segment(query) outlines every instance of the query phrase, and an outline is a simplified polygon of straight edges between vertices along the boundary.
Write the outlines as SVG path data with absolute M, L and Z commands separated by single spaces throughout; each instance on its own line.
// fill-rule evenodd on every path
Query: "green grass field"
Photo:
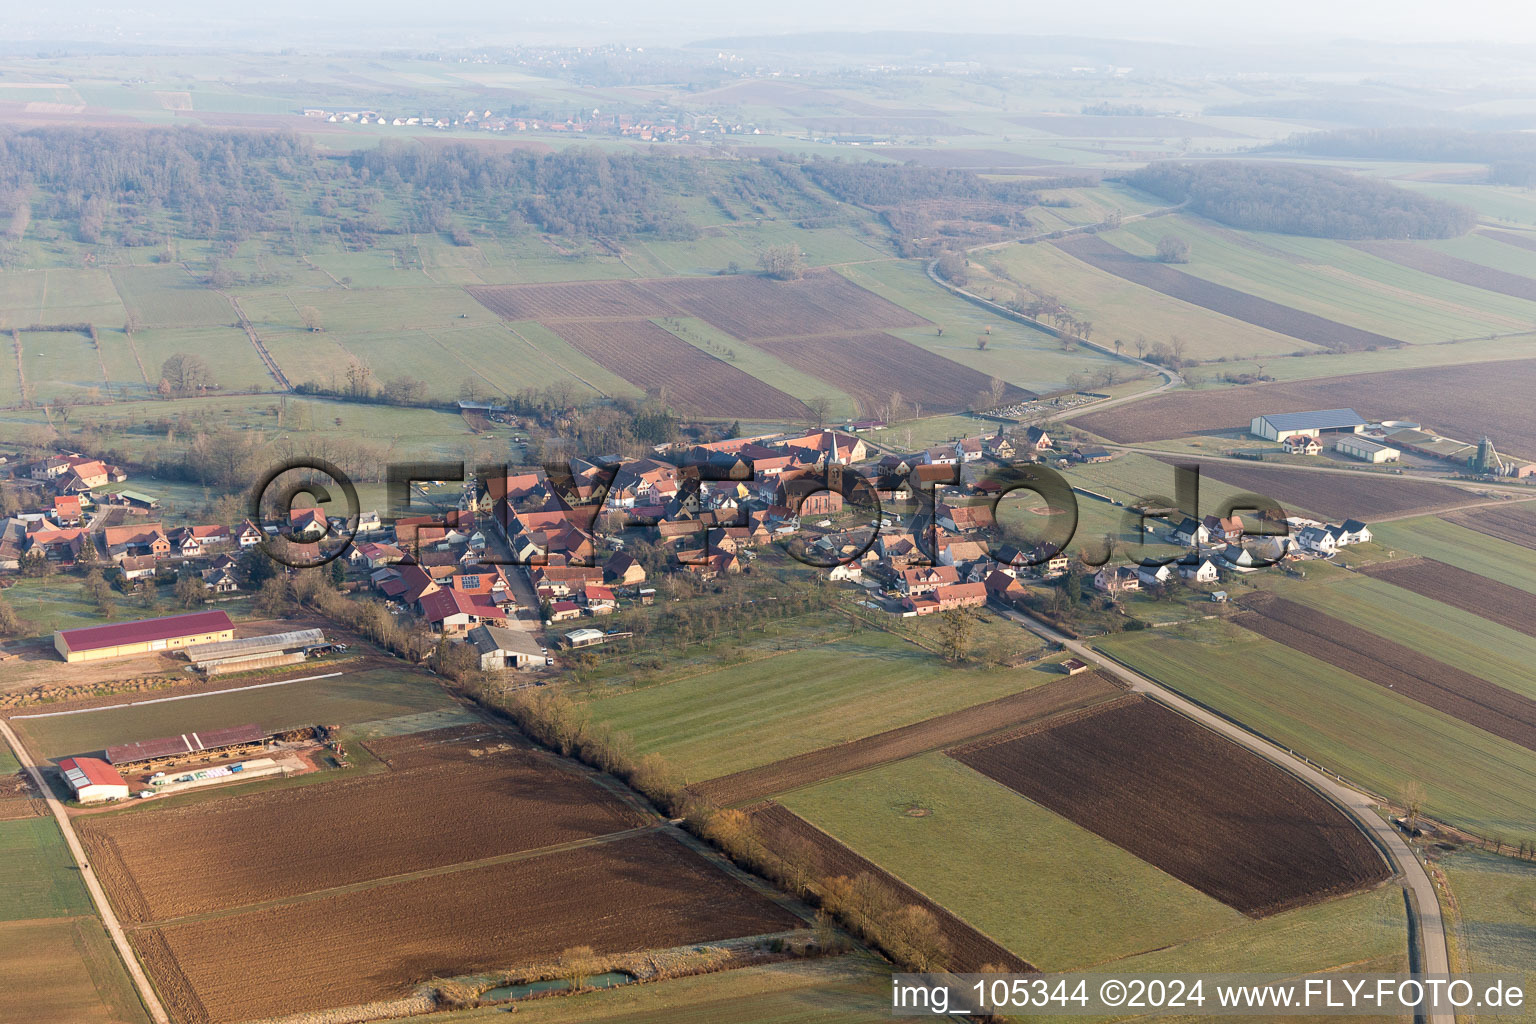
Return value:
M 1408 552 L 1429 557 L 1536 594 L 1536 551 L 1491 537 L 1433 516 L 1386 522 L 1372 528 L 1377 543 L 1396 551 L 1399 557 Z
M 1081 347 L 1066 353 L 1057 338 L 1041 330 L 1013 322 L 946 292 L 927 278 L 923 260 L 899 260 L 838 267 L 838 271 L 853 282 L 933 322 L 935 326 L 907 328 L 890 332 L 901 338 L 944 357 L 1037 392 L 1050 392 L 1064 388 L 1067 377 L 1075 373 L 1090 375 L 1111 365 L 1124 377 L 1132 373 L 1128 365 L 1103 353 Z M 977 338 L 986 338 L 986 350 L 977 347 Z M 937 332 L 938 326 L 945 328 L 942 338 Z M 1096 339 L 1105 336 L 1096 330 Z
M 1082 969 L 1236 926 L 1245 920 L 1242 915 L 1076 825 L 937 751 L 790 794 L 781 800 L 786 806 L 934 899 L 1033 964 L 1047 971 Z M 907 813 L 917 807 L 928 812 L 918 818 Z
M 91 904 L 55 820 L 50 816 L 0 821 L 0 922 L 40 918 L 63 917 L 91 913 Z
M 954 669 L 916 645 L 884 633 L 869 631 L 830 644 L 784 653 L 718 671 L 708 671 L 589 703 L 593 717 L 631 735 L 642 752 L 660 752 L 692 783 L 926 719 L 1042 684 L 1051 676 L 1030 670 Z
M 124 308 L 148 327 L 192 327 L 225 325 L 237 322 L 236 315 L 228 300 L 206 287 L 179 265 L 118 267 L 111 270 L 111 279 L 121 297 Z
M 3 598 L 12 608 L 25 627 L 27 635 L 49 634 L 57 630 L 99 625 L 104 622 L 97 613 L 95 604 L 86 597 L 79 579 L 72 576 L 51 576 L 53 577 L 19 579 L 3 592 Z M 127 621 L 140 616 L 132 612 L 132 602 L 119 598 L 117 619 Z
M 1536 325 L 1536 303 L 1464 285 L 1395 264 L 1336 241 L 1228 229 L 1194 216 L 1177 216 L 1133 223 L 1103 237 L 1137 255 L 1151 255 L 1163 234 L 1176 234 L 1190 242 L 1190 262 L 1177 268 L 1198 277 L 1324 317 L 1416 344 L 1529 330 Z
M 1054 295 L 1080 318 L 1094 323 L 1093 337 L 1099 341 L 1121 339 L 1127 352 L 1134 355 L 1136 338 L 1145 337 L 1150 344 L 1167 343 L 1174 335 L 1184 341 L 1192 358 L 1238 357 L 1321 350 L 1318 346 L 1246 323 L 1145 288 L 1083 263 L 1048 243 L 1010 246 L 978 255 L 977 260 L 982 266 L 994 265 L 1037 295 Z M 1011 297 L 1018 287 L 1009 280 L 980 277 L 969 289 L 1000 302 Z
M 402 668 L 351 671 L 344 667 L 342 677 L 265 688 L 236 690 L 162 703 L 45 718 L 15 718 L 12 725 L 23 733 L 30 749 L 39 757 L 51 759 L 71 754 L 96 752 L 107 746 L 187 732 L 255 723 L 272 732 L 309 725 L 359 723 L 453 708 L 453 703 L 430 676 Z
M 1162 974 L 1185 972 L 1250 972 L 1260 968 L 1265 972 L 1285 974 L 1344 968 L 1360 973 L 1407 971 L 1407 925 L 1402 890 L 1390 884 L 1378 890 L 1329 901 L 1257 921 L 1244 921 L 1235 927 L 1172 948 L 1153 951 L 1117 962 L 1113 969 L 1127 973 Z
M 1529 940 L 1536 928 L 1536 864 L 1468 849 L 1443 859 L 1442 863 L 1460 914 L 1456 930 L 1462 955 L 1464 970 L 1536 977 L 1536 945 Z M 1519 1014 L 1498 1016 L 1500 1021 L 1536 1021 L 1536 1006 L 1529 1005 Z
M 1165 631 L 1125 634 L 1096 641 L 1096 647 L 1143 673 L 1378 794 L 1396 800 L 1410 781 L 1424 786 L 1426 813 L 1481 834 L 1502 834 L 1508 839 L 1536 837 L 1536 759 L 1531 752 L 1287 647 L 1231 625 L 1212 622 Z
M 1378 635 L 1536 700 L 1536 639 L 1514 630 L 1379 580 L 1341 572 L 1324 581 L 1311 579 L 1301 584 L 1287 578 L 1276 578 L 1270 588 L 1283 597 L 1360 626 Z
M 38 1024 L 148 1024 L 148 1018 L 114 948 L 99 921 L 94 916 L 0 923 L 0 975 L 7 982 L 0 986 L 0 1019 Z
M 83 332 L 24 332 L 20 335 L 23 355 L 22 366 L 28 384 L 37 400 L 44 401 L 63 397 L 80 398 L 93 388 L 99 389 L 105 382 L 102 363 L 94 346 Z

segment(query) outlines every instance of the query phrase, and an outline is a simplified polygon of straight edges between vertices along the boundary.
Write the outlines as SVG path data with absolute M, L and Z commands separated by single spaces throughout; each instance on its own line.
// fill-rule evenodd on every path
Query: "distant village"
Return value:
M 541 132 L 588 136 L 604 135 L 653 142 L 691 142 L 701 138 L 734 135 L 761 135 L 764 131 L 755 124 L 725 120 L 708 114 L 684 115 L 669 119 L 644 118 L 626 114 L 603 114 L 596 110 L 574 114 L 565 118 L 540 118 L 497 114 L 489 109 L 468 109 L 461 113 L 392 113 L 371 109 L 332 110 L 321 108 L 304 108 L 303 117 L 318 121 L 390 128 L 424 128 L 501 133 Z

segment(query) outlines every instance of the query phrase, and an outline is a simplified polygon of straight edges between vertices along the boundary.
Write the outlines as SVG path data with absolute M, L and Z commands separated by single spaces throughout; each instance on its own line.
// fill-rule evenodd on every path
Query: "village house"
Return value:
M 1295 539 L 1298 546 L 1305 550 L 1326 556 L 1333 555 L 1337 550 L 1337 537 L 1327 529 L 1316 527 L 1306 527 L 1297 534 Z
M 1046 430 L 1038 426 L 1030 426 L 1025 430 L 1022 443 L 1019 447 L 1038 453 L 1052 449 L 1053 443 Z
M 61 495 L 54 497 L 52 514 L 55 524 L 66 527 L 78 525 L 83 515 L 80 496 L 76 495 Z
M 176 529 L 169 536 L 173 547 L 182 557 L 200 557 L 212 549 L 231 543 L 231 534 L 227 527 L 220 525 L 192 525 Z
M 263 531 L 250 520 L 244 520 L 234 533 L 235 541 L 242 550 L 260 545 L 266 537 Z
M 918 596 L 929 593 L 941 586 L 951 585 L 959 582 L 959 575 L 954 566 L 935 566 L 907 568 L 901 570 L 899 576 L 901 589 L 907 596 Z
M 1373 535 L 1368 526 L 1361 521 L 1354 519 L 1347 519 L 1337 528 L 1330 527 L 1330 532 L 1334 533 L 1337 544 L 1342 546 L 1365 543 L 1370 543 L 1373 539 Z
M 1137 567 L 1136 572 L 1138 581 L 1142 587 L 1148 587 L 1165 584 L 1174 577 L 1174 571 L 1167 565 L 1150 565 L 1144 564 Z
M 158 558 L 167 556 L 171 550 L 170 541 L 160 523 L 145 523 L 104 528 L 103 541 L 107 557 L 118 561 L 121 557 L 147 555 Z
M 433 630 L 448 635 L 460 635 L 485 622 L 499 624 L 507 619 L 506 613 L 496 606 L 487 596 L 467 594 L 452 588 L 441 588 L 421 596 L 418 605 L 423 619 L 428 622 Z
M 1284 438 L 1283 445 L 1286 454 L 1313 456 L 1319 455 L 1322 450 L 1322 445 L 1316 437 L 1306 434 L 1294 434 Z
M 989 597 L 1009 606 L 1026 595 L 1026 589 L 1015 576 L 1002 570 L 993 570 L 983 581 Z
M 863 577 L 862 567 L 856 562 L 835 564 L 828 572 L 828 579 L 833 582 L 860 582 Z
M 1003 460 L 1008 460 L 1013 458 L 1015 454 L 1015 447 L 1011 440 L 999 429 L 998 433 L 985 441 L 985 451 L 994 457 Z
M 923 464 L 933 466 L 953 466 L 959 464 L 959 456 L 955 447 L 949 446 L 937 446 L 926 450 L 923 454 Z
M 1210 558 L 1202 558 L 1197 562 L 1193 561 L 1181 562 L 1178 569 L 1179 575 L 1187 581 L 1198 583 L 1213 583 L 1217 581 L 1219 576 L 1216 564 Z
M 635 586 L 646 581 L 646 571 L 634 557 L 621 551 L 616 553 L 603 564 L 603 578 L 606 583 L 619 587 Z
M 118 560 L 118 567 L 125 581 L 133 582 L 146 578 L 152 577 L 157 573 L 158 561 L 154 556 L 125 556 Z
M 938 523 L 946 529 L 958 533 L 964 533 L 994 528 L 996 522 L 990 504 L 955 506 L 940 502 L 935 511 Z
M 907 614 L 926 615 L 966 607 L 977 607 L 985 604 L 989 596 L 984 583 L 951 583 L 937 587 L 925 595 L 904 597 L 902 607 Z
M 1211 515 L 1203 517 L 1202 524 L 1206 529 L 1208 537 L 1215 543 L 1237 543 L 1242 539 L 1244 531 L 1244 525 L 1240 516 L 1233 516 L 1224 518 Z
M 1093 584 L 1098 591 L 1111 594 L 1141 590 L 1141 580 L 1137 569 L 1127 566 L 1104 566 L 1094 575 Z
M 238 584 L 231 572 L 227 569 L 210 568 L 202 571 L 201 578 L 210 591 L 215 594 L 226 594 L 236 592 L 238 588 Z
M 1205 524 L 1191 517 L 1185 517 L 1173 530 L 1170 536 L 1171 543 L 1185 547 L 1204 546 L 1211 542 L 1211 532 Z
M 939 561 L 942 565 L 959 567 L 969 565 L 987 557 L 987 548 L 977 542 L 945 538 L 940 544 Z
M 982 440 L 975 438 L 964 438 L 956 442 L 955 449 L 956 454 L 961 463 L 973 463 L 980 460 L 984 453 Z

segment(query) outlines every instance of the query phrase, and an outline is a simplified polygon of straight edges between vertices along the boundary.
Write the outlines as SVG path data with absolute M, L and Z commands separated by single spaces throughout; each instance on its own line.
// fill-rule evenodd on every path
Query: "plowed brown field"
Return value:
M 1199 278 L 1170 266 L 1134 255 L 1095 235 L 1078 235 L 1052 242 L 1056 247 L 1091 266 L 1176 299 L 1193 304 L 1253 325 L 1339 351 L 1347 351 L 1400 346 L 1402 341 L 1325 318 Z
M 1329 519 L 1359 518 L 1369 520 L 1384 516 L 1437 511 L 1480 499 L 1466 491 L 1438 483 L 1360 472 L 1320 472 L 1280 466 L 1262 467 L 1231 461 L 1211 461 L 1199 463 L 1202 475 L 1274 499 L 1289 511 L 1304 510 Z M 1161 459 L 1171 464 L 1192 462 L 1171 457 Z
M 1098 413 L 1090 413 L 1073 419 L 1072 424 L 1122 444 L 1234 430 L 1246 431 L 1255 415 L 1350 407 L 1369 419 L 1408 419 L 1424 423 L 1449 436 L 1472 441 L 1489 432 L 1499 449 L 1536 456 L 1536 404 L 1528 400 L 1529 381 L 1536 377 L 1536 358 L 1376 372 L 1203 391 L 1187 391 L 1155 396 Z
M 1124 688 L 1107 675 L 1096 672 L 1055 680 L 1035 688 L 953 713 L 835 746 L 828 747 L 690 786 L 691 791 L 719 807 L 743 803 L 800 788 L 834 776 L 865 769 L 957 743 L 1101 700 L 1120 692 Z
M 678 310 L 661 297 L 628 281 L 606 281 L 543 284 L 475 286 L 467 288 L 469 294 L 499 316 L 512 320 L 536 320 L 547 323 L 568 319 L 639 318 L 677 314 Z
M 1458 283 L 1536 302 L 1536 280 L 1443 253 L 1409 241 L 1357 241 L 1345 243 L 1353 247 L 1394 263 Z
M 1341 811 L 1281 768 L 1151 700 L 1131 698 L 1026 730 L 1016 737 L 985 741 L 951 752 L 951 756 L 1240 911 L 1255 916 L 1271 914 L 1384 880 L 1390 874 L 1378 851 Z
M 1530 611 L 1536 598 L 1528 592 L 1451 565 L 1430 558 L 1412 558 L 1360 567 L 1359 571 L 1421 595 L 1466 611 L 1531 636 L 1536 636 L 1536 619 Z
M 752 344 L 802 372 L 833 384 L 854 398 L 865 413 L 874 415 L 895 391 L 935 412 L 965 409 L 989 386 L 990 377 L 887 333 L 862 333 L 845 335 L 754 340 Z M 1033 393 L 1010 384 L 1004 391 L 1004 402 L 1014 402 L 1033 397 Z
M 696 416 L 750 417 L 768 420 L 804 420 L 811 416 L 804 402 L 691 345 L 648 320 L 550 322 L 549 327 L 585 355 L 653 396 L 665 390 L 676 409 Z
M 1441 518 L 1485 535 L 1536 550 L 1536 502 L 1522 502 L 1513 504 L 1466 509 L 1445 513 Z
M 843 876 L 853 879 L 865 874 L 877 883 L 897 904 L 922 906 L 935 916 L 948 944 L 947 968 L 961 972 L 976 972 L 984 965 L 993 964 L 1015 972 L 1033 972 L 1037 969 L 896 877 L 778 804 L 768 803 L 751 811 L 751 821 L 760 841 L 770 849 L 803 848 L 810 857 L 812 874 L 819 878 Z
M 1267 595 L 1254 595 L 1243 603 L 1249 610 L 1233 619 L 1240 625 L 1287 646 L 1390 689 L 1404 697 L 1433 708 L 1490 733 L 1536 751 L 1536 702 L 1402 645 L 1296 603 Z
M 795 336 L 918 326 L 929 321 L 851 282 L 833 271 L 816 271 L 794 281 L 778 281 L 759 275 L 738 275 L 709 278 L 676 278 L 647 281 L 643 286 L 650 292 L 738 338 L 753 340 L 766 337 Z
M 487 857 L 533 849 L 625 830 L 644 823 L 637 813 L 580 775 L 557 769 L 551 761 L 519 745 L 497 751 L 503 740 L 464 741 L 449 734 L 423 733 L 374 743 L 378 751 L 396 764 L 390 772 L 331 780 L 322 785 L 273 790 L 170 808 L 81 818 L 76 827 L 115 905 L 129 921 L 146 922 L 203 913 Z
M 131 937 L 179 1024 L 240 1021 L 402 997 L 433 977 L 465 975 L 549 960 L 573 945 L 589 945 L 599 954 L 663 948 L 801 927 L 801 920 L 712 866 L 670 836 L 651 834 L 536 858 L 498 864 L 332 896 L 131 933 Z

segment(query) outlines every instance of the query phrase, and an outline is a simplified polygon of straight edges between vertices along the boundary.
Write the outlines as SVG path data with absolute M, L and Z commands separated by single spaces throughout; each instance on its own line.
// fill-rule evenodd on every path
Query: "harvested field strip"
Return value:
M 1474 726 L 1532 750 L 1536 750 L 1536 702 L 1466 672 L 1337 619 L 1272 595 L 1256 595 L 1244 603 L 1249 610 L 1234 619 L 1239 625 Z
M 1253 464 L 1230 461 L 1200 462 L 1201 475 L 1249 492 L 1271 497 L 1288 510 L 1305 510 L 1327 519 L 1363 518 L 1368 520 L 1390 515 L 1399 516 L 1445 509 L 1479 500 L 1469 492 L 1447 485 L 1402 477 L 1362 472 L 1319 472 L 1308 469 L 1284 467 L 1256 468 Z M 1158 457 L 1171 465 L 1190 462 L 1186 459 Z
M 664 299 L 628 281 L 604 281 L 549 284 L 475 286 L 466 289 L 470 295 L 497 315 L 509 320 L 537 320 L 545 323 L 569 319 L 638 318 L 674 314 L 679 311 Z
M 201 914 L 456 863 L 560 844 L 619 831 L 645 823 L 637 814 L 581 776 L 561 771 L 529 750 L 509 747 L 496 736 L 478 746 L 463 742 L 428 747 L 432 733 L 369 742 L 385 756 L 400 751 L 391 771 L 294 789 L 278 789 L 145 813 L 85 817 L 76 827 L 128 920 L 143 922 Z M 211 857 L 219 863 L 218 871 L 194 870 Z
M 1106 698 L 1123 690 L 1111 677 L 1095 672 L 1057 681 L 933 719 L 713 779 L 690 787 L 693 793 L 717 806 L 738 804 L 797 789 L 837 776 L 867 769 L 1017 725 Z
M 1352 247 L 1406 267 L 1462 284 L 1526 300 L 1536 301 L 1536 280 L 1520 275 L 1449 255 L 1412 242 L 1359 241 L 1346 243 Z
M 1506 244 L 1532 251 L 1536 251 L 1536 236 L 1506 231 L 1482 228 L 1478 233 Z
M 600 846 L 219 919 L 133 933 L 132 940 L 178 1020 L 191 1024 L 269 1017 L 406 996 L 418 984 L 433 977 L 466 975 L 548 960 L 574 945 L 589 945 L 600 955 L 772 933 L 800 927 L 799 919 L 709 865 L 666 834 L 654 834 Z
M 1503 506 L 1494 506 L 1459 510 L 1443 514 L 1442 519 L 1493 538 L 1536 550 L 1536 501 Z
M 646 319 L 614 322 L 553 322 L 549 328 L 586 356 L 652 395 L 665 391 L 679 409 L 696 415 L 726 417 L 737 416 L 768 420 L 803 420 L 812 416 L 802 401 L 752 376 L 728 362 L 704 352 Z
M 1155 396 L 1110 410 L 1076 417 L 1071 423 L 1118 443 L 1128 444 L 1226 430 L 1247 430 L 1254 415 L 1349 407 L 1370 419 L 1412 417 L 1452 437 L 1476 439 L 1497 421 L 1499 448 L 1536 454 L 1536 404 L 1526 400 L 1527 382 L 1536 377 L 1536 360 L 1520 359 L 1376 372 L 1212 390 L 1188 391 Z
M 711 278 L 680 278 L 646 281 L 637 286 L 739 338 L 788 337 L 841 331 L 852 332 L 919 326 L 929 321 L 861 287 L 832 271 L 816 271 L 794 281 L 777 281 L 757 275 L 739 275 Z
M 1536 636 L 1536 620 L 1531 614 L 1533 596 L 1528 592 L 1437 560 L 1413 558 L 1361 567 L 1357 571 L 1471 613 L 1530 636 Z
M 1097 236 L 1081 235 L 1052 242 L 1055 246 L 1089 265 L 1169 296 L 1260 327 L 1339 351 L 1349 351 L 1401 345 L 1399 340 L 1344 324 L 1201 279 L 1168 266 L 1135 256 Z
M 960 919 L 951 912 L 779 804 L 770 802 L 752 810 L 751 821 L 757 836 L 771 849 L 803 848 L 812 864 L 809 874 L 818 878 L 845 876 L 851 879 L 867 876 L 897 903 L 924 907 L 936 918 L 949 947 L 949 969 L 964 972 L 976 971 L 986 964 L 1000 965 L 1007 971 L 1032 972 L 1037 969 Z
M 1268 915 L 1376 883 L 1390 875 L 1377 849 L 1341 811 L 1281 768 L 1151 700 L 1130 698 L 1030 728 L 1011 738 L 987 740 L 950 753 L 954 758 L 1105 838 L 1211 896 L 1251 916 Z
M 756 340 L 751 343 L 799 371 L 834 385 L 853 397 L 864 413 L 874 415 L 895 391 L 936 413 L 967 409 L 979 393 L 987 391 L 991 380 L 987 375 L 936 354 L 893 335 L 882 333 L 857 334 Z M 1005 388 L 1003 402 L 1015 402 L 1034 397 L 1034 393 L 1010 384 Z

